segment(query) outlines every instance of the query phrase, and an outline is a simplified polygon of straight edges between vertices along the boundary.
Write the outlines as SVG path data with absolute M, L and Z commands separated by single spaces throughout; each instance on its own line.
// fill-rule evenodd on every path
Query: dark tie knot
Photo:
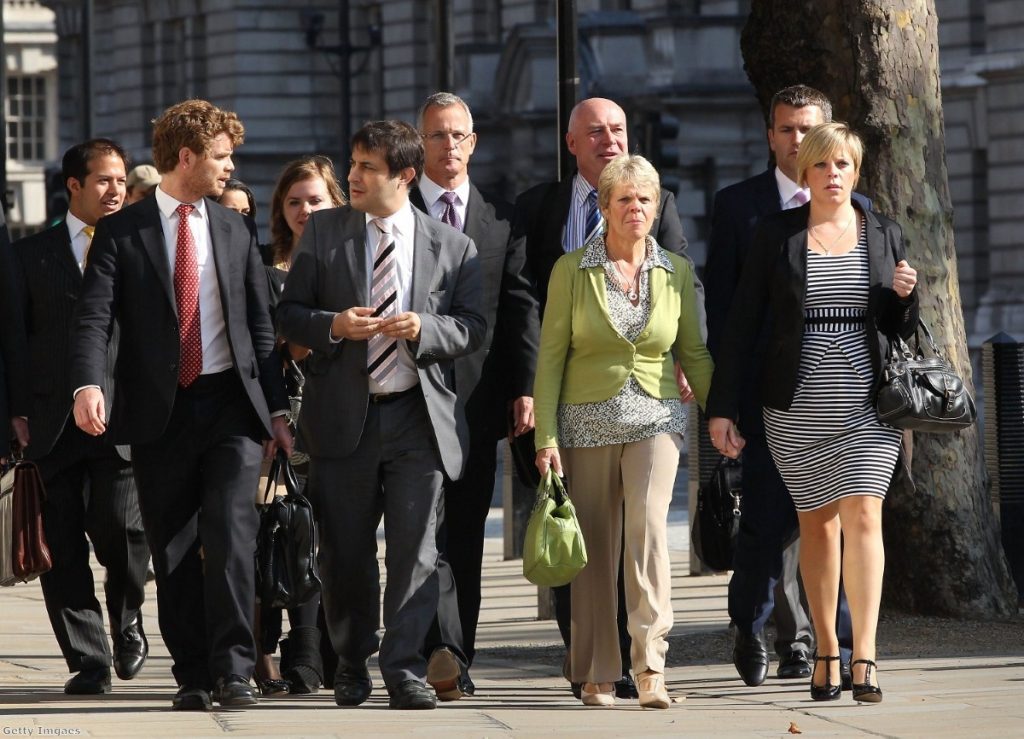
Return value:
M 595 188 L 588 193 L 587 198 L 587 204 L 589 208 L 593 208 L 597 202 L 598 192 Z
M 375 218 L 371 221 L 377 229 L 383 234 L 391 234 L 391 223 L 385 219 L 381 218 Z
M 446 191 L 440 196 L 443 201 L 448 205 L 454 207 L 458 196 L 454 192 L 450 191 Z
M 177 215 L 178 213 L 180 219 L 186 219 L 191 213 L 195 208 L 195 206 L 191 204 L 179 204 L 176 209 Z

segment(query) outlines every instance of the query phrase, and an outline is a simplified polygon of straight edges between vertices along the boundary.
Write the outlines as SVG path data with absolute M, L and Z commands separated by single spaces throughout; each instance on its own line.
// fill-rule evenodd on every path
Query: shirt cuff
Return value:
M 77 397 L 80 392 L 85 389 L 91 388 L 102 389 L 97 385 L 85 385 L 87 386 L 82 386 L 75 389 L 73 393 L 73 398 Z
M 280 410 L 271 413 L 270 416 L 271 418 L 275 418 L 289 415 L 289 410 Z

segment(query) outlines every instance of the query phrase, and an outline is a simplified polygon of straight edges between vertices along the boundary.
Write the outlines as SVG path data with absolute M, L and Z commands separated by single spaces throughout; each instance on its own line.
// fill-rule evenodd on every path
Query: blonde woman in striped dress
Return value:
M 865 702 L 879 702 L 883 697 L 874 674 L 875 641 L 884 565 L 881 519 L 882 502 L 899 459 L 901 432 L 876 420 L 874 398 L 889 336 L 912 334 L 917 322 L 916 271 L 904 260 L 902 233 L 897 223 L 862 209 L 850 198 L 859 176 L 863 147 L 861 139 L 843 123 L 829 123 L 813 128 L 801 144 L 798 160 L 799 184 L 810 188 L 810 204 L 771 216 L 760 223 L 730 314 L 723 351 L 714 376 L 708 407 L 710 437 L 716 448 L 731 458 L 738 456 L 744 443 L 735 425 L 738 384 L 745 350 L 760 334 L 767 346 L 761 393 L 768 445 L 798 511 L 801 536 L 800 567 L 815 627 L 817 650 L 810 692 L 815 701 L 840 698 L 839 648 L 834 621 L 841 573 L 849 600 L 853 622 L 853 698 Z

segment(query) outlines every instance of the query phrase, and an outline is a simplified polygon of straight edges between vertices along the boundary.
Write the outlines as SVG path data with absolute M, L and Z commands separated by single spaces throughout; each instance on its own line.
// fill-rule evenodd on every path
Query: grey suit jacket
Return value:
M 361 438 L 368 402 L 367 341 L 344 340 L 336 344 L 330 340 L 330 329 L 334 314 L 369 303 L 364 213 L 347 206 L 313 213 L 306 226 L 277 309 L 278 330 L 286 339 L 315 350 L 308 361 L 300 428 L 311 456 L 342 457 L 353 452 Z M 456 394 L 454 359 L 472 352 L 482 344 L 487 324 L 480 309 L 481 295 L 480 265 L 472 239 L 416 210 L 411 309 L 421 317 L 420 340 L 409 342 L 431 422 L 431 429 L 447 476 L 454 480 L 461 476 L 467 452 L 469 436 L 463 407 Z

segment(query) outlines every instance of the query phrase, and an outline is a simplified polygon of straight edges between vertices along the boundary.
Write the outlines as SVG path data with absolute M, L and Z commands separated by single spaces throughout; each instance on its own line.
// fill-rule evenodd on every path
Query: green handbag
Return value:
M 554 587 L 568 584 L 588 564 L 585 545 L 574 507 L 568 496 L 560 478 L 549 469 L 538 486 L 537 497 L 526 528 L 523 555 L 523 573 L 526 579 L 539 586 Z

